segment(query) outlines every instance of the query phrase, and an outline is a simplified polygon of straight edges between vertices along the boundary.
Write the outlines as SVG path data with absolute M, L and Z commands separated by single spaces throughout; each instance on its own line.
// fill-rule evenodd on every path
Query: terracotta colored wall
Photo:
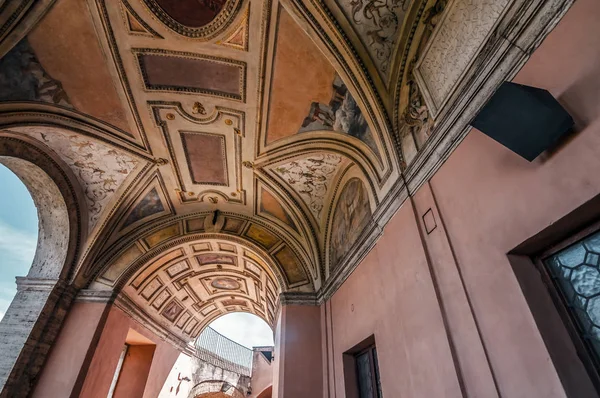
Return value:
M 164 342 L 127 316 L 124 312 L 113 306 L 111 309 L 97 346 L 80 395 L 86 398 L 104 398 L 108 393 L 121 352 L 130 328 L 135 330 L 156 343 L 156 354 L 152 362 L 148 379 L 152 378 L 152 383 L 148 383 L 148 391 L 145 396 L 157 396 L 165 380 L 177 357 L 178 352 L 175 348 Z
M 83 366 L 87 366 L 92 355 L 95 342 L 95 334 L 106 307 L 104 303 L 91 303 L 75 302 L 67 317 L 62 329 L 43 369 L 39 380 L 33 393 L 33 397 L 46 397 L 50 398 L 59 397 L 68 397 L 76 387 Z
M 321 319 L 319 307 L 309 306 L 288 305 L 282 307 L 276 332 L 276 345 L 275 354 L 276 362 L 272 365 L 279 367 L 275 371 L 275 377 L 279 376 L 273 387 L 273 396 L 281 398 L 296 398 L 317 397 L 321 395 L 323 388 L 323 377 L 321 365 Z
M 411 202 L 406 202 L 388 224 L 380 241 L 329 302 L 324 304 L 325 316 L 328 322 L 329 359 L 328 378 L 330 384 L 326 387 L 331 397 L 345 397 L 344 382 L 343 353 L 373 334 L 377 348 L 384 395 L 392 397 L 457 397 L 461 395 L 445 329 L 434 287 L 418 231 Z
M 565 393 L 507 257 L 509 251 L 600 193 L 600 24 L 600 3 L 594 0 L 579 0 L 515 78 L 516 82 L 548 89 L 575 116 L 577 133 L 555 150 L 530 163 L 476 130 L 472 130 L 441 168 L 393 218 L 376 246 L 322 310 L 326 328 L 323 332 L 327 360 L 325 396 L 344 397 L 342 353 L 373 333 L 376 341 L 384 395 L 395 397 L 457 397 L 461 396 L 564 397 Z M 437 227 L 429 234 L 424 230 L 422 217 L 430 208 Z
M 170 345 L 160 342 L 156 347 L 154 354 L 153 362 L 148 378 L 144 392 L 143 398 L 157 398 L 164 384 L 180 353 Z
M 249 398 L 257 398 L 267 387 L 272 386 L 273 380 L 273 368 L 272 363 L 268 361 L 262 353 L 255 351 L 253 357 L 251 383 L 252 392 L 249 396 Z
M 115 398 L 143 397 L 155 349 L 155 345 L 136 345 L 128 348 L 114 393 Z

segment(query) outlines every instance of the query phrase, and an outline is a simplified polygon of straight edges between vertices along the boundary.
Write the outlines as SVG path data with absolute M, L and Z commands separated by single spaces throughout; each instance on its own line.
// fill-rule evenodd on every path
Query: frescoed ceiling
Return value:
M 443 107 L 463 72 L 455 69 L 443 92 L 431 93 L 445 77 L 439 53 L 450 51 L 443 41 L 450 36 L 459 46 L 467 28 L 454 29 L 455 19 L 444 21 L 443 16 L 463 13 L 462 20 L 482 15 L 476 4 L 431 0 L 56 0 L 35 25 L 24 18 L 23 36 L 0 57 L 0 130 L 32 139 L 64 161 L 78 181 L 88 207 L 88 234 L 78 262 L 78 276 L 93 291 L 116 291 L 127 308 L 184 340 L 194 337 L 207 322 L 225 312 L 236 310 L 254 312 L 272 324 L 281 293 L 288 300 L 316 300 L 323 288 L 369 250 L 405 190 L 402 174 L 428 141 Z M 488 7 L 493 11 L 469 40 L 479 40 L 471 52 L 452 51 L 457 65 L 466 68 L 470 63 L 459 54 L 474 57 L 510 0 Z M 439 38 L 437 25 L 444 25 L 445 37 Z

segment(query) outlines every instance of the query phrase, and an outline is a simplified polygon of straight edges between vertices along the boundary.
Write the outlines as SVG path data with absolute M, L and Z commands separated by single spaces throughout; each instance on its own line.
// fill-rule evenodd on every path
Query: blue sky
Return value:
M 0 319 L 2 318 L 16 291 L 15 276 L 26 276 L 34 256 L 37 240 L 38 222 L 36 209 L 32 199 L 27 189 L 17 176 L 4 166 L 0 164 L 0 184 L 2 195 L 0 195 Z

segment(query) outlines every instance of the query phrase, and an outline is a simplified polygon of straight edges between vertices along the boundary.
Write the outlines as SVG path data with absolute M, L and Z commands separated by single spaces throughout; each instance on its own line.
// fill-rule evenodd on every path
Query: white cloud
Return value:
M 223 316 L 212 322 L 209 326 L 221 334 L 238 343 L 250 348 L 254 346 L 273 346 L 273 332 L 266 322 L 254 315 L 246 313 L 231 313 Z
M 11 226 L 5 223 L 0 220 L 0 253 L 3 257 L 8 255 L 13 259 L 30 265 L 34 257 L 37 244 L 37 234 L 26 233 Z
M 7 224 L 0 219 L 0 312 L 4 314 L 13 298 L 16 292 L 15 276 L 25 276 L 28 272 L 35 254 L 37 243 L 37 234 L 26 233 Z
M 0 311 L 0 322 L 2 320 L 5 313 L 2 311 Z

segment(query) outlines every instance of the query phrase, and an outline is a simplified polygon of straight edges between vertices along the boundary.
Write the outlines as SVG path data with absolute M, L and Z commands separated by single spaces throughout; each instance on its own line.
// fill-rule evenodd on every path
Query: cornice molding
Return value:
M 404 172 L 410 195 L 414 194 L 424 183 L 430 179 L 470 131 L 470 122 L 499 86 L 503 82 L 512 79 L 528 60 L 535 50 L 552 30 L 572 5 L 575 0 L 538 0 L 534 1 L 518 0 L 513 3 L 506 12 L 457 86 L 444 107 L 439 110 L 436 119 L 436 127 L 431 136 Z

